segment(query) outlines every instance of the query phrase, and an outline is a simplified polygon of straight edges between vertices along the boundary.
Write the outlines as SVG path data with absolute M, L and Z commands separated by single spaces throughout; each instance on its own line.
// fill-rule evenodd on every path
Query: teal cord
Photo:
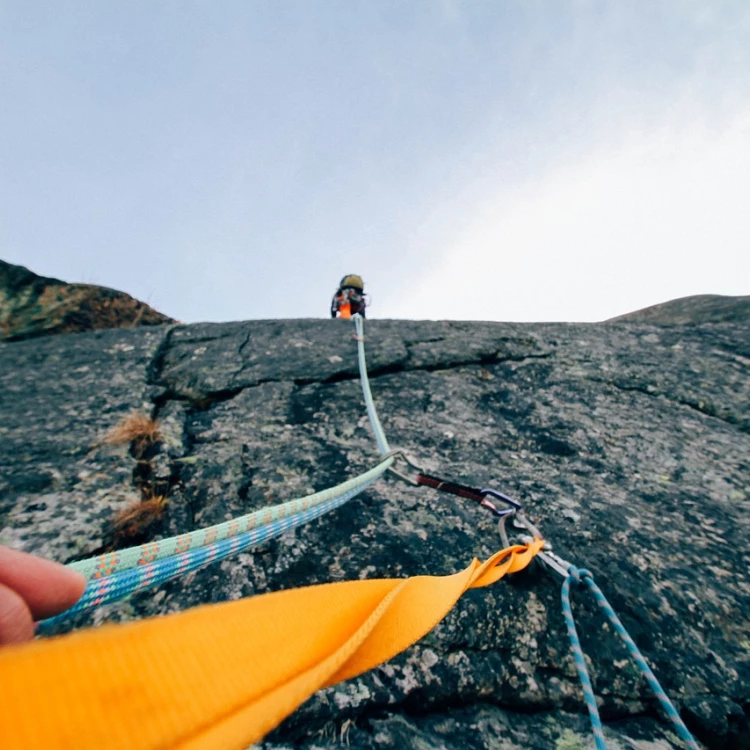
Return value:
M 574 583 L 578 586 L 587 585 L 618 634 L 625 644 L 631 656 L 646 679 L 678 734 L 691 750 L 700 750 L 700 746 L 689 731 L 639 650 L 600 589 L 596 584 L 590 571 L 577 568 L 571 565 L 562 586 L 561 596 L 563 612 L 565 619 L 577 670 L 583 686 L 584 695 L 595 739 L 597 750 L 606 750 L 602 727 L 591 684 L 586 667 L 572 612 L 569 593 L 571 584 Z

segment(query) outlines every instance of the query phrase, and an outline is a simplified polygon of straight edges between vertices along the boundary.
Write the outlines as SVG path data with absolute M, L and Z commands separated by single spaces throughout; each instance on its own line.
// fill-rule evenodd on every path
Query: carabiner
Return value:
M 393 457 L 395 459 L 400 458 L 417 471 L 419 477 L 423 472 L 422 468 L 401 449 L 394 449 L 382 455 L 383 458 Z M 415 486 L 421 486 L 417 479 L 413 479 L 392 466 L 387 470 L 404 481 Z
M 516 510 L 522 510 L 522 504 L 506 494 L 500 491 L 489 488 L 483 488 L 479 491 L 486 497 L 488 495 L 494 498 L 502 501 L 511 506 Z
M 552 551 L 552 547 L 548 541 L 544 540 L 544 548 L 536 554 L 542 562 L 551 570 L 557 573 L 565 579 L 568 577 L 570 568 L 573 567 L 572 564 L 562 558 Z M 529 536 L 524 536 L 521 541 L 529 542 L 534 539 Z

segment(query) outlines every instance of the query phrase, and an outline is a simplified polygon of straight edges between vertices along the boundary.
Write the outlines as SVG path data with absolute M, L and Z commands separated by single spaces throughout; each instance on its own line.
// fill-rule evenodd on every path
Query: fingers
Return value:
M 25 553 L 0 546 L 0 585 L 21 599 L 27 612 L 36 620 L 51 616 L 65 610 L 74 604 L 83 593 L 86 583 L 83 576 L 56 563 Z M 17 602 L 11 603 L 6 594 L 4 599 L 0 599 L 0 607 L 5 599 L 9 602 L 6 606 L 15 608 L 16 616 L 20 616 Z
M 32 639 L 34 635 L 34 626 L 30 610 L 20 595 L 6 586 L 0 584 L 0 645 L 5 645 L 27 641 Z

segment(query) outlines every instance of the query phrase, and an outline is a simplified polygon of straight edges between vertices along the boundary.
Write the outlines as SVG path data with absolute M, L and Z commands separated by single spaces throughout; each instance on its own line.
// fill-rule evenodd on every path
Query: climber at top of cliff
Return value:
M 342 278 L 338 288 L 333 297 L 330 310 L 332 318 L 340 317 L 343 318 L 349 318 L 355 314 L 359 314 L 365 318 L 365 310 L 367 303 L 366 295 L 364 293 L 364 283 L 361 277 L 355 274 L 349 274 Z

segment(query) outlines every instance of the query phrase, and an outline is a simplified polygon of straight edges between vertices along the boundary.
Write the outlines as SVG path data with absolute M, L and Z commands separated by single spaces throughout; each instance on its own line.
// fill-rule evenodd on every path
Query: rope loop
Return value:
M 568 573 L 573 583 L 578 587 L 582 587 L 589 581 L 593 584 L 593 575 L 589 570 L 584 568 L 580 569 L 572 565 L 568 568 Z
M 580 586 L 586 585 L 592 592 L 597 602 L 625 646 L 635 664 L 646 680 L 676 732 L 690 750 L 700 750 L 699 746 L 661 686 L 652 670 L 604 595 L 595 582 L 590 571 L 570 565 L 568 569 L 568 576 L 563 583 L 561 593 L 562 607 L 575 664 L 581 683 L 591 723 L 597 750 L 606 750 L 603 729 L 599 716 L 595 697 L 586 666 L 573 615 L 569 594 L 571 583 Z

